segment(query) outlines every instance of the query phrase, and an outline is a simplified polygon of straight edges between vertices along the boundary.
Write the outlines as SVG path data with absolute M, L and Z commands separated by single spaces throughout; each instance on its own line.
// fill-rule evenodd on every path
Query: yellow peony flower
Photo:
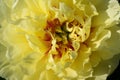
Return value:
M 118 62 L 120 55 L 120 29 L 119 25 L 120 21 L 120 6 L 116 0 L 0 0 L 0 76 L 6 78 L 6 80 L 106 80 L 106 77 L 115 69 L 118 64 Z

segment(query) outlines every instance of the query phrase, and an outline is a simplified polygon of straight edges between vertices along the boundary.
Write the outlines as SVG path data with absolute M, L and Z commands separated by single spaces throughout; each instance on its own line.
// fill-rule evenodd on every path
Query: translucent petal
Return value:
M 109 25 L 114 23 L 114 24 L 119 21 L 120 17 L 120 6 L 117 0 L 110 0 L 109 3 L 107 11 L 106 11 L 109 17 L 106 21 L 106 25 Z

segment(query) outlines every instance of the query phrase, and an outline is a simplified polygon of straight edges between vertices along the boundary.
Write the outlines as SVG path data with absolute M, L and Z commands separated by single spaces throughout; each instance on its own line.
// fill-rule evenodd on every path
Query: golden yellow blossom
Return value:
M 120 26 L 119 28 L 120 20 L 120 7 L 117 1 L 118 0 L 62 0 L 0 0 L 0 76 L 5 78 L 8 80 L 106 80 L 106 78 L 116 67 L 118 63 L 120 50 Z

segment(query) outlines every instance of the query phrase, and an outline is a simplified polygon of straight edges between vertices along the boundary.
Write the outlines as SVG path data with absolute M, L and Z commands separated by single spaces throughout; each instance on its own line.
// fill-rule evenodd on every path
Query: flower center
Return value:
M 85 41 L 88 38 L 86 37 L 89 33 L 90 32 L 86 33 L 86 32 L 83 26 L 83 25 L 80 24 L 80 22 L 74 19 L 74 20 L 70 22 L 66 21 L 62 23 L 60 23 L 59 19 L 55 18 L 55 19 L 48 21 L 47 20 L 47 25 L 44 30 L 45 30 L 47 35 L 45 36 L 45 40 L 48 41 L 50 41 L 51 45 L 50 50 L 49 49 L 48 53 L 52 54 L 52 55 L 54 59 L 58 59 L 66 55 L 67 55 L 69 59 L 73 59 L 76 58 L 77 54 L 77 50 L 78 51 L 80 47 L 80 43 Z

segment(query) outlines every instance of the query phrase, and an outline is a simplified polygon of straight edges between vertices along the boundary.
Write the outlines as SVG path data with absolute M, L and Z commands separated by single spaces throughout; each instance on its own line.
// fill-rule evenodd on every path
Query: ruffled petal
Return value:
M 120 29 L 119 25 L 120 11 L 120 7 L 117 0 L 107 0 L 103 1 L 97 0 L 98 1 L 90 0 L 48 0 L 23 0 L 25 1 L 19 0 L 0 0 L 0 58 L 0 76 L 10 80 L 52 80 L 56 79 L 57 80 L 105 80 L 108 75 L 115 69 L 118 63 L 120 50 L 120 46 L 117 44 L 120 44 Z

